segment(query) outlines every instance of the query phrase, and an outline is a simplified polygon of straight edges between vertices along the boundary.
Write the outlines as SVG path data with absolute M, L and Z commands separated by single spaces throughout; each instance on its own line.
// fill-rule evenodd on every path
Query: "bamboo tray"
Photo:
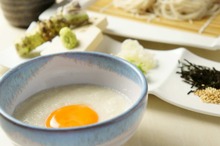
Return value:
M 149 17 L 150 16 L 136 16 L 119 8 L 114 7 L 112 3 L 112 0 L 97 0 L 94 4 L 89 7 L 88 10 L 92 12 L 106 15 L 110 18 L 117 19 L 117 20 L 121 19 L 126 21 L 127 22 L 133 22 L 136 24 L 138 23 L 144 27 L 143 24 L 147 27 L 161 27 L 158 29 L 169 29 L 172 34 L 173 32 L 173 35 L 178 33 L 182 33 L 180 40 L 176 40 L 173 44 L 182 44 L 188 46 L 192 46 L 207 49 L 211 49 L 213 50 L 220 49 L 220 14 L 217 15 L 212 17 L 211 21 L 210 21 L 210 17 L 208 18 L 203 18 L 205 19 L 190 22 L 188 21 L 174 21 L 162 18 L 157 17 L 148 21 Z M 161 41 L 159 37 L 154 39 L 148 39 L 147 36 L 141 37 L 131 35 L 131 37 L 135 37 L 139 39 L 147 39 L 153 41 L 157 40 L 156 41 L 172 43 L 173 42 L 166 39 L 162 39 Z M 187 38 L 197 40 L 201 42 L 201 44 L 200 45 L 197 41 L 198 45 L 192 42 L 187 43 Z M 204 27 L 208 20 L 210 22 L 208 26 Z M 118 22 L 118 28 L 120 24 Z M 114 29 L 114 33 L 118 33 L 115 31 Z M 126 36 L 129 36 L 128 32 Z M 183 42 L 180 42 L 182 38 Z M 191 36 L 186 36 L 186 35 L 190 35 Z M 109 22 L 111 23 L 111 19 Z M 126 25 L 123 27 L 127 27 Z M 124 34 L 126 35 L 126 31 Z M 185 37 L 182 36 L 185 35 Z
M 134 15 L 119 8 L 114 7 L 112 4 L 112 0 L 96 0 L 98 1 L 88 8 L 90 10 L 110 15 L 124 18 L 137 21 L 144 23 L 153 24 L 168 27 L 175 29 L 178 29 L 192 32 L 197 33 L 199 33 L 200 30 L 208 20 L 210 18 L 204 18 L 204 19 L 191 22 L 185 21 L 175 21 L 169 20 L 162 18 L 156 18 L 149 21 L 147 20 L 148 18 L 148 16 L 134 16 Z M 210 23 L 200 34 L 204 35 L 208 35 L 213 37 L 217 37 L 220 36 L 220 13 L 218 16 L 214 17 Z

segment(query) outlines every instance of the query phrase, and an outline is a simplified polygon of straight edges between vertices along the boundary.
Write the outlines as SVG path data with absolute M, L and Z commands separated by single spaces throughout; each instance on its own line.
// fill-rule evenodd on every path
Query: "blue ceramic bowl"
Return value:
M 93 146 L 100 145 L 111 146 L 122 145 L 133 135 L 141 120 L 146 106 L 148 92 L 147 83 L 144 75 L 133 65 L 119 58 L 107 54 L 91 52 L 74 52 L 70 53 L 64 53 L 45 56 L 33 59 L 14 68 L 7 72 L 0 80 L 0 126 L 16 146 Z M 74 128 L 53 129 L 31 126 L 13 118 L 12 114 L 17 105 L 32 95 L 40 91 L 57 86 L 72 84 L 79 84 L 85 83 L 106 86 L 117 90 L 127 95 L 133 102 L 130 108 L 118 116 L 103 122 L 87 126 Z

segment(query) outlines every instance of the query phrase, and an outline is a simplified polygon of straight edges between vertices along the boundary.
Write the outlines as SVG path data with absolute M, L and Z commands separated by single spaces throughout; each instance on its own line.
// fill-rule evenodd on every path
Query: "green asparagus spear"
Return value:
M 19 56 L 23 57 L 27 57 L 34 49 L 42 44 L 47 41 L 51 41 L 55 36 L 59 35 L 59 31 L 64 27 L 75 28 L 89 23 L 89 18 L 86 12 L 82 11 L 79 6 L 80 5 L 75 4 L 67 7 L 69 8 L 67 9 L 63 9 L 58 13 L 57 13 L 49 19 L 47 20 L 38 21 L 36 29 L 34 30 L 30 33 L 24 34 L 26 35 L 16 42 L 15 46 Z

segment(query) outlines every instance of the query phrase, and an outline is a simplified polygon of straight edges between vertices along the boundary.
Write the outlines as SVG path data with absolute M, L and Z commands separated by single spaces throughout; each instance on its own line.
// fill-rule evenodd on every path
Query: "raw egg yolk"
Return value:
M 91 124 L 99 122 L 98 121 L 98 114 L 93 110 L 89 107 L 85 105 L 68 105 L 70 106 L 65 106 L 58 109 L 52 112 L 47 119 L 45 125 L 46 123 L 46 127 L 51 128 L 62 128 L 69 127 L 82 126 Z

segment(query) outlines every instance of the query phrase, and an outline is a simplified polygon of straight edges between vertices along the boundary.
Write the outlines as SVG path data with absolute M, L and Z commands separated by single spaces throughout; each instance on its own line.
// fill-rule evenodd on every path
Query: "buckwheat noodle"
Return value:
M 145 13 L 145 11 L 153 7 L 153 4 L 157 1 L 155 0 L 114 0 L 113 3 L 114 6 L 121 8 L 127 11 L 135 14 L 139 13 L 140 14 Z
M 115 6 L 121 8 L 132 13 L 138 14 L 142 14 L 147 12 L 151 12 L 158 16 L 168 19 L 173 20 L 199 20 L 207 16 L 210 16 L 220 9 L 220 0 L 113 0 L 114 7 Z
M 214 0 L 157 0 L 157 1 L 155 4 L 153 9 L 155 14 L 159 16 L 161 16 L 167 19 L 178 20 L 198 20 L 204 18 L 205 16 L 209 16 L 213 14 L 219 7 L 219 4 L 217 5 Z

